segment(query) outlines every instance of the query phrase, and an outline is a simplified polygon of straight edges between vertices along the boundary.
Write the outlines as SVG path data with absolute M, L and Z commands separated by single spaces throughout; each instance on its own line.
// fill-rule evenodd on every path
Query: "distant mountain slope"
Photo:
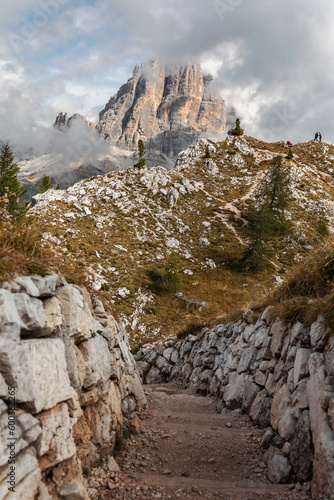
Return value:
M 236 272 L 227 264 L 242 254 L 247 242 L 244 223 L 245 212 L 262 178 L 267 174 L 273 156 L 287 154 L 287 148 L 283 142 L 268 144 L 249 137 L 235 138 L 230 137 L 224 142 L 201 140 L 180 154 L 175 169 L 169 172 L 162 168 L 154 168 L 138 174 L 132 171 L 116 172 L 81 182 L 64 191 L 50 191 L 36 197 L 37 205 L 31 210 L 43 232 L 43 238 L 54 246 L 65 259 L 80 262 L 85 266 L 89 285 L 126 320 L 133 344 L 177 332 L 191 323 L 207 321 L 220 314 L 232 313 L 241 308 L 246 308 L 255 300 L 261 300 L 264 293 L 281 281 L 284 273 L 305 256 L 315 244 L 315 230 L 320 214 L 327 217 L 331 232 L 334 226 L 334 147 L 327 144 L 304 143 L 293 146 L 294 160 L 285 162 L 290 166 L 293 183 L 293 201 L 289 207 L 288 217 L 291 221 L 291 229 L 288 235 L 273 242 L 276 255 L 273 259 L 274 265 L 258 274 Z M 183 295 L 179 297 L 155 293 L 147 272 L 155 268 L 163 270 L 171 251 L 176 249 L 184 284 Z M 206 145 L 211 152 L 211 159 L 204 159 Z M 169 205 L 177 200 L 176 206 Z

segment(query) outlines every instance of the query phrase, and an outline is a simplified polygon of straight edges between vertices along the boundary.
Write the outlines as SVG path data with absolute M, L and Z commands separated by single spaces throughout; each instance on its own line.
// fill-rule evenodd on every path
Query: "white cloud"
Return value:
M 134 64 L 155 56 L 167 62 L 201 61 L 205 69 L 216 76 L 215 89 L 220 90 L 228 105 L 234 105 L 245 124 L 246 132 L 265 138 L 299 140 L 309 139 L 317 129 L 322 129 L 324 138 L 334 139 L 334 127 L 332 117 L 334 76 L 333 67 L 334 45 L 332 24 L 334 5 L 328 0 L 319 0 L 316 5 L 308 0 L 279 0 L 215 0 L 211 3 L 204 0 L 140 0 L 92 0 L 17 0 L 2 6 L 3 29 L 0 34 L 1 79 L 0 84 L 0 115 L 5 118 L 0 126 L 0 139 L 8 138 L 12 141 L 33 142 L 40 146 L 49 119 L 51 125 L 57 111 L 83 112 L 96 119 L 97 109 L 102 109 L 108 99 L 130 76 Z

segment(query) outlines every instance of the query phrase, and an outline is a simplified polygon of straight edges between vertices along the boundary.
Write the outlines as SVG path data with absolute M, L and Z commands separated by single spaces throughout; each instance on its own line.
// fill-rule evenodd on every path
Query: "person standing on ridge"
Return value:
M 317 142 L 318 140 L 318 135 L 319 135 L 317 131 L 315 134 L 314 142 Z
M 322 135 L 320 131 L 319 134 L 319 142 L 322 142 Z

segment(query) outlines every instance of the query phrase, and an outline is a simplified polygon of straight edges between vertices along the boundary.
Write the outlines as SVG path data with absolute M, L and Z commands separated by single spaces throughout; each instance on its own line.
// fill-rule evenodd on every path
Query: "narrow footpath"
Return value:
M 248 417 L 229 414 L 220 414 L 216 412 L 216 401 L 208 397 L 202 397 L 174 387 L 170 384 L 145 386 L 150 408 L 142 414 L 142 430 L 136 435 L 132 435 L 123 451 L 115 458 L 122 471 L 111 472 L 107 465 L 103 465 L 90 476 L 89 485 L 98 492 L 97 499 L 135 500 L 140 499 L 184 499 L 265 500 L 303 500 L 310 497 L 300 485 L 271 485 L 266 476 L 266 465 L 262 459 L 263 450 L 260 444 L 263 432 L 253 426 Z M 93 499 L 94 490 L 90 490 Z

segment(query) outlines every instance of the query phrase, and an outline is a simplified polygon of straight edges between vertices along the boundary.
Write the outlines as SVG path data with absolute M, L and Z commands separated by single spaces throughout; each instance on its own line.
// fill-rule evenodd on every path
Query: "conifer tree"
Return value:
M 164 278 L 166 282 L 167 287 L 174 291 L 182 287 L 182 276 L 179 270 L 179 266 L 177 253 L 174 251 L 170 254 L 164 275 Z
M 289 148 L 289 151 L 286 157 L 286 159 L 291 160 L 293 159 L 293 153 L 291 148 Z
M 61 190 L 62 189 L 60 185 L 60 183 L 58 183 L 56 187 L 56 190 Z
M 284 165 L 282 156 L 277 156 L 272 161 L 272 166 L 263 182 L 258 194 L 258 199 L 262 200 L 262 204 L 268 204 L 274 218 L 280 217 L 284 215 L 284 211 L 290 202 L 291 194 L 291 190 L 290 186 L 291 182 L 289 168 Z
M 210 159 L 211 157 L 211 153 L 208 145 L 206 145 L 205 148 L 205 153 L 204 158 L 206 159 Z
M 260 270 L 264 265 L 271 253 L 269 242 L 270 238 L 276 235 L 282 235 L 287 229 L 287 222 L 285 216 L 285 210 L 290 202 L 291 194 L 290 184 L 291 182 L 288 168 L 283 163 L 283 158 L 280 155 L 272 160 L 272 166 L 262 183 L 256 197 L 257 201 L 257 208 L 252 210 L 249 215 L 249 223 L 248 227 L 249 243 L 241 261 L 241 268 L 249 270 Z
M 134 165 L 134 167 L 140 169 L 146 166 L 146 162 L 145 157 L 146 152 L 143 140 L 140 139 L 138 142 L 138 154 L 139 158 L 138 162 Z
M 236 122 L 234 129 L 231 130 L 231 135 L 236 136 L 242 136 L 244 134 L 244 130 L 245 129 L 241 128 L 241 122 L 239 118 L 238 119 L 237 117 Z
M 37 193 L 43 193 L 52 188 L 52 186 L 50 176 L 44 174 L 38 186 Z
M 25 188 L 21 186 L 18 179 L 19 167 L 15 162 L 13 153 L 8 143 L 5 143 L 0 150 L 0 196 L 4 196 L 5 192 L 7 192 L 8 203 L 7 208 L 8 213 L 16 218 L 24 215 L 28 209 L 29 203 L 22 200 L 26 192 Z

